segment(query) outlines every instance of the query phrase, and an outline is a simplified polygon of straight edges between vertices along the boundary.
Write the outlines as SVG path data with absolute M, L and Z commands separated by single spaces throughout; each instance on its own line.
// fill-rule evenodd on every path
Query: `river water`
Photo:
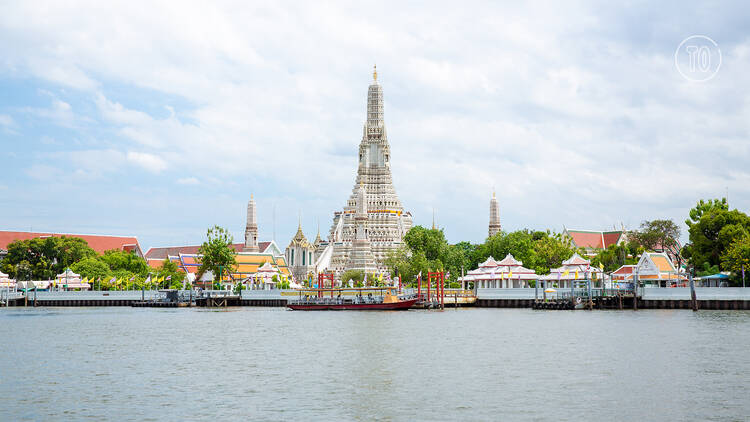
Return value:
M 225 310 L 114 308 L 0 308 L 0 420 L 370 420 L 605 420 L 616 421 L 657 420 L 750 420 L 750 312 L 664 310 L 636 311 L 535 311 L 523 309 L 448 309 L 444 311 L 368 312 L 296 312 L 278 308 L 238 308 Z

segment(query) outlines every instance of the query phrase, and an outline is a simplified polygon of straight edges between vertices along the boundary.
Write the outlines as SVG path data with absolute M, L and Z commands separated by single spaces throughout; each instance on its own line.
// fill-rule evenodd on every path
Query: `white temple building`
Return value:
M 337 279 L 344 271 L 355 269 L 371 272 L 381 272 L 386 270 L 384 262 L 389 252 L 400 247 L 404 236 L 412 226 L 412 215 L 405 211 L 397 195 L 393 184 L 391 170 L 391 156 L 383 114 L 383 90 L 377 79 L 376 69 L 373 73 L 373 81 L 368 90 L 366 118 L 359 147 L 357 175 L 352 192 L 342 211 L 335 212 L 333 222 L 328 237 L 327 245 L 317 244 L 315 266 L 317 273 L 326 270 L 335 272 Z
M 474 270 L 469 271 L 464 277 L 458 280 L 466 282 L 473 282 L 476 288 L 519 288 L 530 287 L 529 282 L 539 278 L 535 271 L 524 267 L 522 261 L 517 260 L 509 253 L 504 259 L 498 262 L 493 257 L 489 257 Z
M 563 261 L 562 266 L 551 270 L 550 274 L 542 277 L 547 283 L 549 287 L 551 282 L 559 288 L 570 288 L 574 280 L 584 281 L 588 278 L 600 281 L 603 273 L 601 269 L 591 266 L 591 261 L 586 259 L 575 253 L 572 257 L 567 260 Z
M 300 221 L 297 232 L 288 245 L 285 252 L 286 260 L 294 280 L 298 283 L 311 277 L 314 278 L 316 271 L 314 259 L 315 259 L 315 246 L 308 241 L 302 230 Z

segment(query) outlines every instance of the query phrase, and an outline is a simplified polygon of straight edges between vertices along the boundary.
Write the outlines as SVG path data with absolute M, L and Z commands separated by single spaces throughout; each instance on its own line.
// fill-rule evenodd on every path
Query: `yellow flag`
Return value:
M 513 270 L 509 271 L 508 278 L 512 278 L 512 271 Z
M 81 284 L 89 283 L 88 282 L 88 277 L 86 277 L 82 280 Z
M 578 270 L 576 270 L 575 273 L 575 279 L 579 278 L 578 277 Z
M 600 270 L 604 271 L 602 270 L 604 270 L 604 266 L 603 263 L 600 263 L 599 266 Z
M 562 276 L 565 277 L 569 275 L 570 273 L 570 271 L 566 269 L 563 273 Z

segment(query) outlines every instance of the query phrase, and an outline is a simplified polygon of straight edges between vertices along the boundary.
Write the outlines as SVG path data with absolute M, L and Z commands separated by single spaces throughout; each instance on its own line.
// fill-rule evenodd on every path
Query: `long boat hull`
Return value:
M 288 304 L 287 307 L 293 310 L 305 310 L 309 311 L 318 310 L 407 310 L 413 306 L 416 303 L 417 299 L 410 299 L 392 303 L 362 304 Z

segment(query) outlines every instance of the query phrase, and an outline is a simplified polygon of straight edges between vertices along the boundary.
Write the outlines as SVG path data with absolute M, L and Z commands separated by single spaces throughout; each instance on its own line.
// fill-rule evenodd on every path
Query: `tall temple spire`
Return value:
M 343 210 L 335 213 L 328 239 L 334 240 L 327 246 L 333 249 L 326 267 L 339 275 L 346 270 L 355 269 L 369 271 L 375 269 L 382 271 L 387 270 L 384 262 L 389 252 L 401 246 L 403 237 L 412 225 L 412 215 L 403 208 L 394 188 L 390 166 L 390 148 L 384 121 L 384 103 L 383 88 L 378 81 L 377 67 L 373 66 L 372 74 L 373 78 L 367 90 L 366 117 L 364 122 L 361 140 L 359 144 L 357 173 L 354 186 Z
M 257 213 L 256 208 L 256 204 L 252 194 L 247 206 L 247 214 L 245 234 L 245 243 L 243 249 L 246 252 L 259 252 L 258 239 Z
M 499 205 L 493 189 L 492 197 L 490 203 L 490 210 L 489 221 L 488 236 L 491 237 L 500 231 L 501 231 L 501 227 Z

